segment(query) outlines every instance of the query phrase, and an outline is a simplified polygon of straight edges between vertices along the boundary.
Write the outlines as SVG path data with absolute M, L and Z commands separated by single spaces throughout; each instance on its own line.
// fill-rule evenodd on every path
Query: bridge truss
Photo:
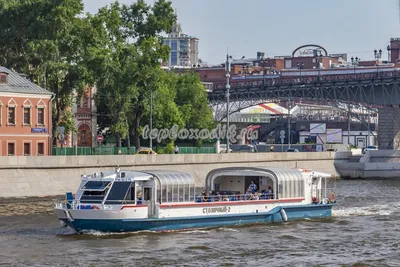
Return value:
M 341 102 L 346 104 L 359 106 L 361 104 L 366 106 L 372 109 L 383 106 L 400 105 L 400 77 L 385 77 L 373 79 L 346 80 L 340 81 L 321 81 L 283 85 L 266 85 L 262 84 L 256 85 L 236 86 L 231 87 L 230 92 L 230 98 L 229 115 L 243 109 L 263 103 L 270 102 L 280 102 L 281 100 L 302 101 L 312 101 L 317 102 L 321 101 L 335 103 Z M 214 111 L 214 119 L 221 122 L 227 115 L 226 98 L 226 89 L 215 89 L 208 94 L 210 102 Z

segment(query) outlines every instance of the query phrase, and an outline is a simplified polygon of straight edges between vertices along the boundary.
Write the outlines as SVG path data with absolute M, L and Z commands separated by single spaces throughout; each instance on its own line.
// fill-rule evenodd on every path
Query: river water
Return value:
M 95 232 L 79 235 L 67 228 L 60 228 L 59 223 L 53 211 L 53 201 L 46 201 L 31 203 L 0 204 L 0 266 L 164 266 L 351 266 L 400 266 L 400 253 L 399 249 L 400 235 L 399 227 L 400 211 L 400 181 L 378 180 L 361 181 L 363 180 L 349 181 L 337 181 L 337 199 L 339 203 L 335 208 L 334 218 L 314 221 L 306 220 L 295 222 L 259 225 L 168 233 L 158 233 L 146 232 L 130 234 L 106 234 Z

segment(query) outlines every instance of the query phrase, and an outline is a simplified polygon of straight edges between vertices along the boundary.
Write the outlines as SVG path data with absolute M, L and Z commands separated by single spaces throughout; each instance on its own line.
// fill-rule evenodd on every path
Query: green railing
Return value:
M 81 156 L 88 155 L 119 155 L 117 154 L 124 155 L 131 155 L 136 154 L 136 150 L 133 146 L 129 151 L 127 147 L 116 148 L 118 147 L 98 147 L 94 148 L 88 147 L 79 147 L 75 148 L 71 147 L 52 147 L 52 155 L 57 156 L 57 155 L 62 156 L 70 156 L 77 155 Z M 216 153 L 216 147 L 179 147 L 179 154 L 211 154 Z
M 216 148 L 214 147 L 179 147 L 179 153 L 182 154 L 212 154 L 216 153 Z

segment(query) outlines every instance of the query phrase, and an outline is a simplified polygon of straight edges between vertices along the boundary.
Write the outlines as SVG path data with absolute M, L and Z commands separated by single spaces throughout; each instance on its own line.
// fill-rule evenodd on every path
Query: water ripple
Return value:
M 335 207 L 333 219 L 305 220 L 286 223 L 190 230 L 186 231 L 122 233 L 113 234 L 89 231 L 84 234 L 77 234 L 69 228 L 61 228 L 53 211 L 53 201 L 0 204 L 0 266 L 141 266 L 145 267 L 158 266 L 293 266 L 397 266 L 400 261 L 398 221 L 400 221 L 400 204 L 398 197 L 400 190 L 400 181 L 338 181 L 337 198 L 340 204 Z

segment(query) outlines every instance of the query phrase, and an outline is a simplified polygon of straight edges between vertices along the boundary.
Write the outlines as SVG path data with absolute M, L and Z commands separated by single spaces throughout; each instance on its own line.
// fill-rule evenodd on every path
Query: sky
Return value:
M 248 57 L 255 58 L 258 51 L 263 52 L 269 57 L 283 55 L 289 55 L 299 46 L 309 44 L 315 44 L 323 46 L 330 54 L 347 53 L 349 60 L 352 56 L 367 60 L 374 59 L 374 50 L 383 49 L 382 60 L 387 60 L 387 52 L 386 48 L 391 38 L 400 37 L 399 0 L 254 0 L 171 0 L 173 7 L 177 10 L 178 20 L 186 34 L 199 38 L 199 54 L 201 59 L 209 64 L 219 64 L 225 61 L 227 52 L 235 58 Z M 113 2 L 113 0 L 83 0 L 87 12 L 94 13 L 101 7 Z M 120 3 L 129 4 L 136 0 L 119 0 Z M 147 0 L 148 4 L 153 4 L 155 0 Z

